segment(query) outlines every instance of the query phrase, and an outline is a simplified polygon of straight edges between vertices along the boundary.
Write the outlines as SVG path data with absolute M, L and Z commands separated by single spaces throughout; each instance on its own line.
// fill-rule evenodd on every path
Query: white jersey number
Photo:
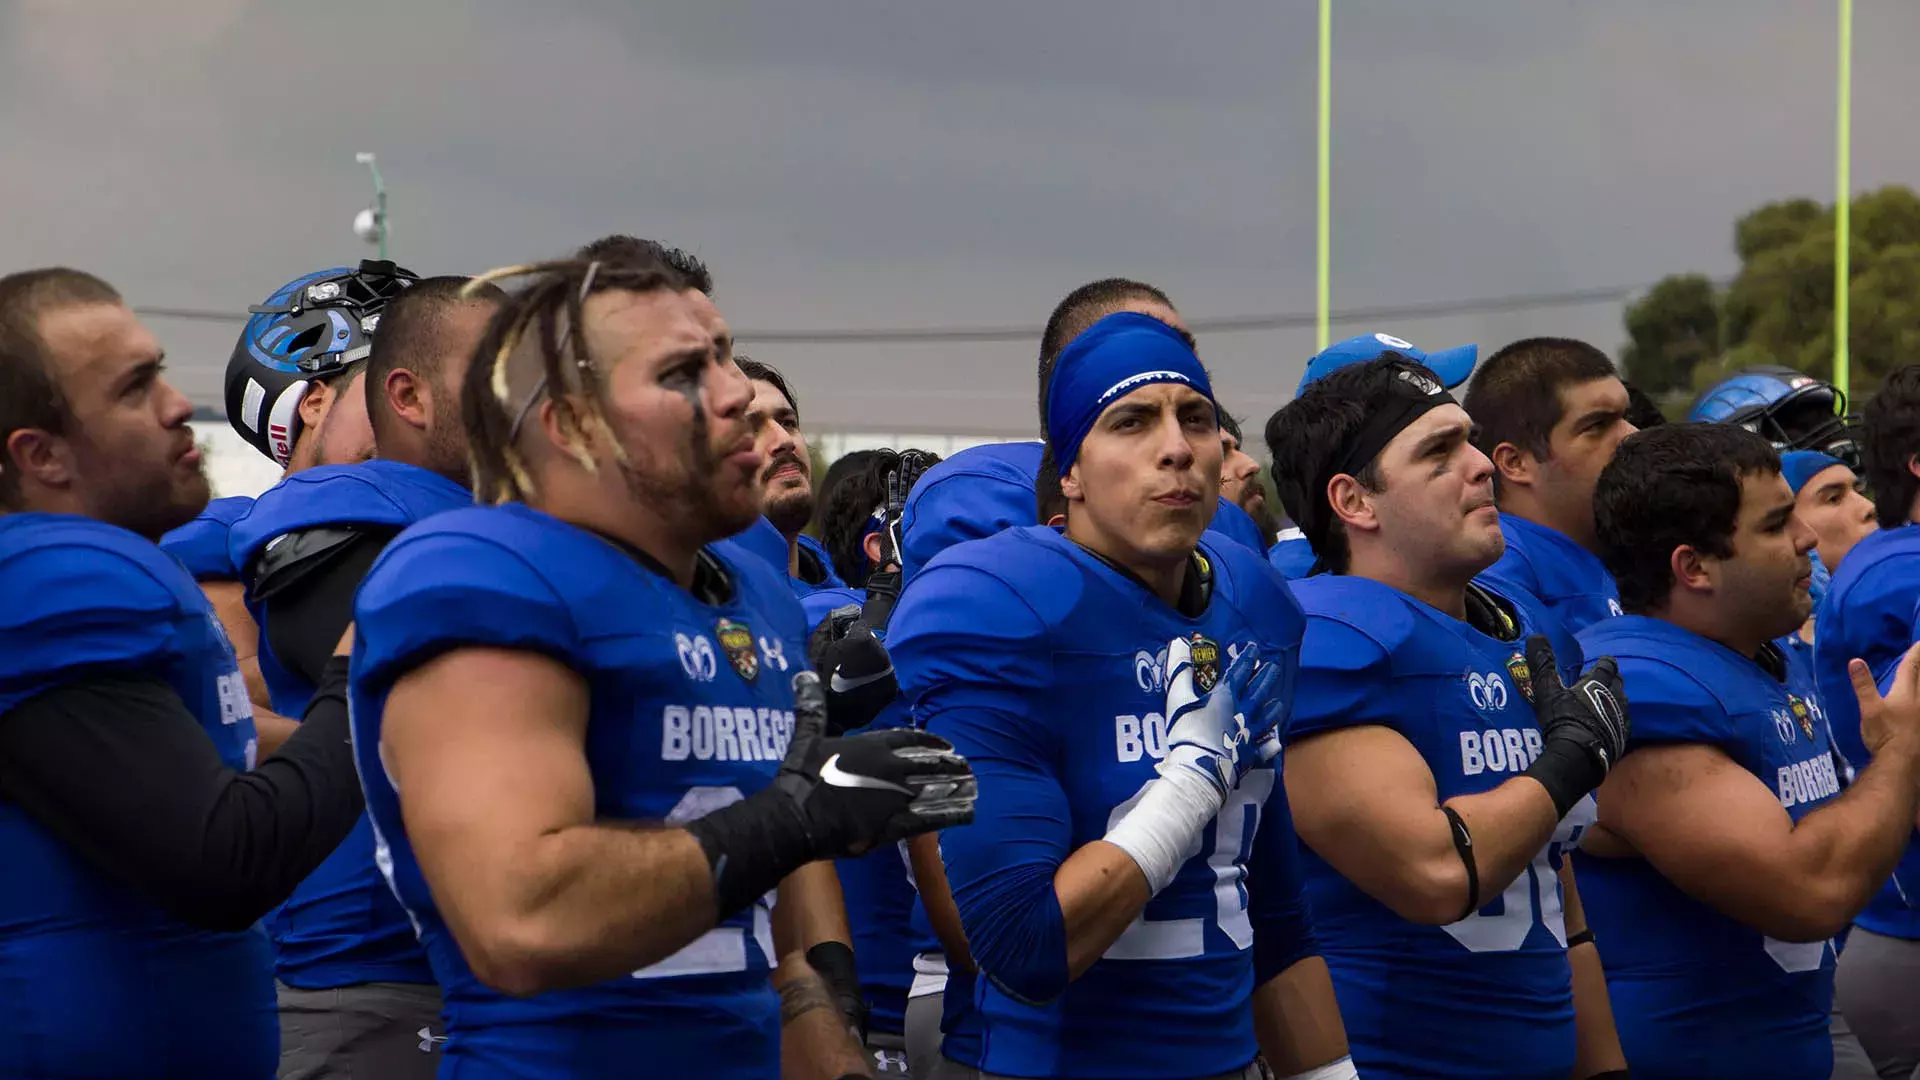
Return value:
M 1262 769 L 1248 772 L 1237 789 L 1230 793 L 1214 823 L 1214 848 L 1205 861 L 1215 877 L 1216 925 L 1241 950 L 1249 948 L 1253 940 L 1245 882 L 1252 841 L 1257 833 L 1263 807 L 1276 782 L 1275 770 Z M 1205 955 L 1205 918 L 1148 919 L 1143 915 L 1128 927 L 1103 955 L 1107 959 L 1140 960 L 1170 960 Z M 1108 825 L 1110 830 L 1145 794 L 1147 784 L 1111 812 Z M 1189 860 L 1200 852 L 1199 837 L 1186 855 Z

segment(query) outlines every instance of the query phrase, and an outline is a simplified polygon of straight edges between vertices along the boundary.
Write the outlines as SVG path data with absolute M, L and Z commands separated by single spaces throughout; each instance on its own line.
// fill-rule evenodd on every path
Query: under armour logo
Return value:
M 758 639 L 764 665 L 769 668 L 776 668 L 783 672 L 788 670 L 789 664 L 784 655 L 784 642 L 776 638 L 772 638 L 762 635 Z
M 906 1054 L 902 1050 L 872 1049 L 876 1075 L 907 1075 L 909 1071 Z
M 447 1042 L 447 1036 L 435 1036 L 428 1027 L 423 1027 L 415 1033 L 419 1039 L 418 1049 L 424 1053 L 431 1053 L 441 1044 Z

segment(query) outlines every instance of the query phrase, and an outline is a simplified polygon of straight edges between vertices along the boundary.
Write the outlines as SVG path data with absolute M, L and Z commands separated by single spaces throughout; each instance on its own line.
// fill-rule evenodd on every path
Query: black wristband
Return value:
M 1550 738 L 1546 741 L 1541 753 L 1523 774 L 1537 781 L 1546 789 L 1554 804 L 1557 820 L 1564 817 L 1574 804 L 1597 787 L 1605 778 L 1605 769 L 1588 749 L 1573 738 Z
M 1479 881 L 1476 858 L 1473 851 L 1471 835 L 1465 823 L 1458 813 L 1449 806 L 1443 804 L 1439 807 L 1448 820 L 1455 848 L 1465 868 L 1467 881 L 1467 903 L 1457 922 L 1474 914 L 1480 908 Z
M 721 921 L 746 908 L 797 868 L 815 859 L 813 846 L 798 815 L 786 804 L 774 788 L 769 788 L 687 823 L 683 827 L 701 843 L 713 873 L 717 918 Z
M 1570 935 L 1567 940 L 1567 946 L 1569 950 L 1580 945 L 1595 943 L 1595 935 L 1590 927 Z

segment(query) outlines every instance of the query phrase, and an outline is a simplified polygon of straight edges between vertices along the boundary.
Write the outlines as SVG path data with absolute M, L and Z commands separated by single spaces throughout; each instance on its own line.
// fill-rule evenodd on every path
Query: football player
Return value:
M 831 559 L 818 541 L 802 532 L 813 519 L 815 504 L 810 447 L 799 425 L 797 402 L 785 377 L 773 367 L 742 355 L 735 358 L 738 367 L 751 381 L 755 395 L 748 416 L 756 436 L 756 450 L 765 461 L 762 477 L 765 493 L 762 513 L 786 541 L 788 574 L 798 595 L 820 588 L 841 588 L 846 584 L 834 569 Z
M 1836 765 L 1819 702 L 1791 678 L 1785 656 L 1773 641 L 1807 619 L 1814 533 L 1799 517 L 1775 452 L 1759 436 L 1729 424 L 1666 425 L 1624 441 L 1595 488 L 1596 535 L 1628 615 L 1596 622 L 1579 635 L 1585 651 L 1615 656 L 1634 715 L 1629 751 L 1597 792 L 1598 824 L 1576 860 L 1593 934 L 1603 957 L 1621 1043 L 1636 1076 L 1707 1078 L 1826 1077 L 1835 1069 L 1829 1026 L 1835 955 L 1832 941 L 1882 886 L 1900 856 L 1920 799 L 1920 650 L 1914 650 L 1882 702 L 1863 661 L 1853 661 L 1850 689 L 1873 760 L 1848 787 Z
M 0 846 L 0 961 L 12 991 L 0 1013 L 0 1075 L 26 1077 L 273 1077 L 279 1061 L 270 943 L 254 924 L 335 848 L 361 810 L 347 733 L 345 656 L 327 664 L 301 729 L 259 764 L 246 684 L 212 607 L 186 570 L 153 543 L 203 510 L 210 493 L 190 426 L 191 403 L 164 379 L 162 348 L 105 281 L 79 271 L 55 268 L 0 277 Z
M 1625 419 L 1631 400 L 1609 357 L 1587 343 L 1561 338 L 1531 338 L 1511 343 L 1488 358 L 1474 374 L 1461 403 L 1479 426 L 1474 443 L 1493 463 L 1505 552 L 1486 576 L 1497 587 L 1524 591 L 1538 599 L 1571 633 L 1621 612 L 1618 594 L 1598 556 L 1593 523 L 1593 490 L 1598 477 L 1621 441 L 1637 429 Z
M 1889 373 L 1863 411 L 1864 480 L 1873 492 L 1880 530 L 1857 540 L 1834 571 L 1827 596 L 1817 616 L 1814 669 L 1834 739 L 1853 768 L 1864 768 L 1872 759 L 1850 688 L 1849 661 L 1864 658 L 1883 692 L 1889 692 L 1901 659 L 1920 633 L 1920 528 L 1920 481 L 1912 464 L 1920 449 L 1920 367 L 1903 367 Z M 1920 843 L 1911 841 L 1892 877 L 1854 921 L 1836 976 L 1836 1000 L 1882 1076 L 1908 1076 L 1920 1063 L 1920 1028 L 1907 1005 L 1920 990 Z M 1806 423 L 1816 441 L 1826 441 L 1824 418 Z M 1808 405 L 1806 412 L 1818 419 L 1823 409 Z
M 917 722 L 974 755 L 983 793 L 977 823 L 939 838 L 946 876 L 981 981 L 972 998 L 983 1032 L 966 1074 L 987 1077 L 1257 1077 L 1259 1052 L 1279 1074 L 1353 1075 L 1328 983 L 1297 888 L 1292 834 L 1272 766 L 1301 627 L 1296 605 L 1257 554 L 1235 543 L 1201 540 L 1218 502 L 1222 444 L 1210 384 L 1184 333 L 1151 315 L 1126 311 L 1101 318 L 1058 353 L 1046 384 L 1047 449 L 1068 506 L 1065 529 L 1029 526 L 949 549 L 911 579 L 887 639 Z
M 460 379 L 499 298 L 498 289 L 465 294 L 469 278 L 448 276 L 414 281 L 386 303 L 371 337 L 363 381 L 379 457 L 368 462 L 303 469 L 261 495 L 230 531 L 232 560 L 246 578 L 248 602 L 261 629 L 261 661 L 276 711 L 299 716 L 331 649 L 349 624 L 354 594 L 374 558 L 402 528 L 425 517 L 472 503 L 458 403 Z M 442 996 L 407 917 L 376 868 L 373 826 L 364 816 L 346 842 L 267 921 L 276 945 L 282 1037 L 282 1080 L 322 1080 L 366 1075 L 428 1077 L 435 1073 Z
M 1579 947 L 1579 897 L 1563 858 L 1592 820 L 1591 792 L 1625 747 L 1627 721 L 1612 664 L 1604 659 L 1576 680 L 1578 649 L 1531 597 L 1475 582 L 1503 550 L 1489 462 L 1469 441 L 1472 423 L 1431 370 L 1396 354 L 1339 369 L 1315 381 L 1267 423 L 1279 496 L 1327 571 L 1291 583 L 1308 620 L 1285 758 L 1285 780 L 1301 840 L 1310 902 L 1361 1072 L 1368 1077 L 1591 1077 L 1622 1068 L 1595 951 Z
M 668 261 L 628 259 L 509 268 L 529 281 L 490 323 L 462 390 L 466 431 L 484 506 L 443 513 L 413 526 L 383 552 L 357 594 L 353 692 L 355 737 L 383 872 L 414 919 L 447 1002 L 443 1074 L 482 1077 L 612 1077 L 647 1072 L 761 1080 L 788 1066 L 807 1076 L 867 1075 L 866 1064 L 825 984 L 804 961 L 793 931 L 837 899 L 793 877 L 806 865 L 968 819 L 971 776 L 943 741 L 909 730 L 833 740 L 824 736 L 824 703 L 805 661 L 803 616 L 787 582 L 754 556 L 717 544 L 760 515 L 762 461 L 746 418 L 753 388 L 732 361 L 730 332 L 707 297 Z M 768 983 L 777 966 L 785 1004 Z
M 1422 364 L 1435 373 L 1445 388 L 1452 390 L 1468 380 L 1477 361 L 1478 345 L 1470 344 L 1428 353 L 1397 337 L 1382 332 L 1357 336 L 1331 345 L 1310 359 L 1296 388 L 1296 397 L 1312 382 L 1340 368 L 1366 362 L 1393 353 Z M 1290 581 L 1315 573 L 1316 557 L 1303 532 L 1296 526 L 1280 531 L 1278 541 L 1269 550 L 1269 561 Z

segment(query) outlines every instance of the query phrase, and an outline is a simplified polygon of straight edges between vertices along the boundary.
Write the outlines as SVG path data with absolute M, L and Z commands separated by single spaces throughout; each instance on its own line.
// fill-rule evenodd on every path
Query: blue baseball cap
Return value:
M 1477 361 L 1478 345 L 1469 344 L 1430 353 L 1421 350 L 1404 340 L 1385 333 L 1375 333 L 1354 337 L 1329 346 L 1310 360 L 1296 389 L 1296 395 L 1312 382 L 1342 367 L 1373 360 L 1388 352 L 1397 353 L 1425 366 L 1437 375 L 1445 388 L 1452 389 L 1466 382 Z

